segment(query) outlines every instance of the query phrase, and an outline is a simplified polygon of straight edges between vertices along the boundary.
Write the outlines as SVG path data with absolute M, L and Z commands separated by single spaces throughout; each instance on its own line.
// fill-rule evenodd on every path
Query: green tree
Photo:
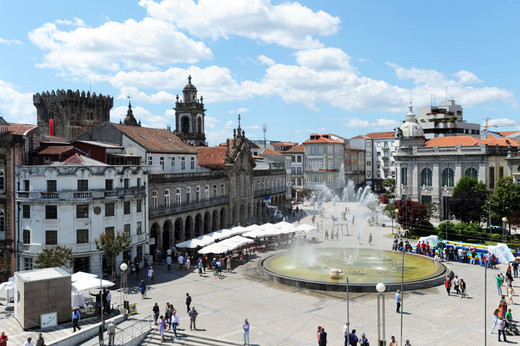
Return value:
M 115 236 L 113 232 L 108 232 L 106 231 L 100 235 L 98 239 L 94 239 L 97 249 L 103 251 L 107 257 L 111 271 L 112 277 L 114 277 L 115 269 L 115 260 L 117 256 L 127 248 L 131 243 L 131 239 L 126 233 L 118 232 Z
M 42 251 L 38 255 L 35 261 L 35 267 L 38 268 L 63 267 L 67 267 L 70 268 L 72 265 L 72 248 L 64 246 L 57 245 L 57 246 L 44 247 Z
M 393 178 L 386 178 L 384 182 L 384 185 L 386 189 L 387 193 L 387 197 L 390 199 L 394 199 L 395 197 L 395 179 Z
M 449 204 L 449 210 L 454 214 L 456 218 L 464 222 L 473 222 L 471 221 L 480 222 L 488 214 L 484 212 L 483 207 L 487 199 L 487 188 L 485 184 L 470 176 L 464 175 L 458 182 L 453 191 L 452 197 Z
M 495 189 L 488 200 L 489 206 L 486 203 L 485 210 L 489 209 L 493 217 L 501 219 L 502 217 L 511 218 L 516 210 L 520 209 L 520 185 L 516 184 L 515 183 L 512 177 L 504 177 L 499 180 Z M 508 223 L 509 227 L 509 234 L 510 232 L 511 223 Z
M 399 200 L 395 202 L 395 206 L 398 210 L 397 218 L 397 222 L 405 229 L 407 229 L 414 234 L 418 235 L 423 233 L 423 229 L 428 232 L 432 232 L 433 230 L 429 221 L 430 216 L 428 207 L 424 204 L 419 202 L 408 200 Z

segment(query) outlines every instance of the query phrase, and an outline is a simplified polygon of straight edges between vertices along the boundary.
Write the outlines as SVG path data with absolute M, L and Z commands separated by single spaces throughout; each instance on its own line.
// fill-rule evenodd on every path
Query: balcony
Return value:
M 86 201 L 104 199 L 130 198 L 133 197 L 145 197 L 145 188 L 130 188 L 132 189 L 104 190 L 74 191 L 44 192 L 40 191 L 17 191 L 17 202 L 24 202 L 49 201 L 57 201 L 55 202 L 64 201 L 70 202 L 79 201 Z
M 271 195 L 279 193 L 285 193 L 287 190 L 286 186 L 281 188 L 266 189 L 262 190 L 254 191 L 254 197 L 268 196 Z
M 230 199 L 229 196 L 221 196 L 223 197 L 212 198 L 208 200 L 204 200 L 197 202 L 186 203 L 179 206 L 171 204 L 170 206 L 166 207 L 167 206 L 159 207 L 154 209 L 153 207 L 149 209 L 149 216 L 152 217 L 162 216 L 184 212 L 189 211 L 200 209 L 213 206 L 225 204 L 229 203 Z

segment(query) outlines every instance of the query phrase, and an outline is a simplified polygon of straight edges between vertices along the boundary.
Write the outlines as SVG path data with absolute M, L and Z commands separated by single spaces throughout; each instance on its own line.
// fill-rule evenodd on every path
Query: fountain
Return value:
M 332 204 L 332 232 L 341 232 L 346 240 L 341 243 L 342 247 L 325 248 L 314 246 L 297 246 L 288 252 L 268 257 L 262 261 L 264 275 L 272 280 L 294 286 L 325 290 L 345 290 L 347 276 L 350 291 L 375 292 L 375 284 L 382 281 L 391 291 L 401 287 L 402 253 L 398 252 L 360 248 L 361 241 L 367 237 L 363 234 L 370 224 L 378 224 L 378 219 L 382 212 L 378 196 L 371 192 L 370 185 L 356 190 L 352 181 L 346 182 L 338 178 L 345 187 L 337 186 L 334 192 L 323 185 L 315 190 L 311 202 L 314 212 L 326 219 L 325 203 Z M 436 286 L 442 283 L 448 270 L 444 265 L 436 263 L 428 257 L 412 254 L 405 254 L 404 275 L 404 288 L 409 290 Z M 343 166 L 339 174 L 343 176 Z

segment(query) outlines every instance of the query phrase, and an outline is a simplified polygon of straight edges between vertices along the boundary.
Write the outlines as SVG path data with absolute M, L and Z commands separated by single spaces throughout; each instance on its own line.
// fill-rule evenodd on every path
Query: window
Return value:
M 77 190 L 80 191 L 88 191 L 88 180 L 78 180 L 77 183 Z
M 499 168 L 499 179 L 503 177 L 504 175 L 504 168 L 505 167 L 501 166 Z
M 478 179 L 478 171 L 474 168 L 468 168 L 467 170 L 466 168 L 465 175 L 472 177 L 476 179 Z
M 157 191 L 153 191 L 152 194 L 152 207 L 153 209 L 157 209 L 158 206 Z
M 213 186 L 213 197 L 216 198 L 218 194 L 217 187 L 217 186 L 215 183 Z
M 142 200 L 140 199 L 139 198 L 136 202 L 136 211 L 137 213 L 142 212 Z
M 171 160 L 171 167 L 174 168 L 175 168 L 175 157 L 172 157 Z
M 115 215 L 115 203 L 105 203 L 105 215 L 106 217 L 110 217 Z
M 45 244 L 48 245 L 57 245 L 57 231 L 55 230 L 47 230 L 45 236 Z
M 130 205 L 131 207 L 130 201 L 125 201 L 124 204 L 124 214 L 126 215 L 130 214 L 130 208 L 131 210 Z
M 195 159 L 193 156 L 191 159 L 191 169 L 194 170 L 195 168 Z
M 126 178 L 124 180 L 124 189 L 129 189 L 129 180 L 130 179 Z
M 405 186 L 407 186 L 407 169 L 406 167 L 402 167 L 401 170 L 401 184 Z
M 56 180 L 48 180 L 47 183 L 47 192 L 56 192 L 57 190 L 57 184 Z
M 23 244 L 30 244 L 30 230 L 24 229 L 23 232 Z
M 153 165 L 153 158 L 154 157 L 150 156 L 148 158 L 148 165 L 151 166 Z
M 291 162 L 296 162 L 296 157 L 295 156 L 291 156 Z
M 453 187 L 454 185 L 454 172 L 451 168 L 447 168 L 443 170 L 442 175 L 442 186 L 448 186 Z
M 114 228 L 113 226 L 111 227 L 105 227 L 105 234 L 110 235 L 113 237 L 114 235 Z
M 33 268 L 33 262 L 32 258 L 26 257 L 24 257 L 23 260 L 23 264 L 24 270 L 32 270 Z
M 494 167 L 489 167 L 489 186 L 490 188 L 494 188 L 495 184 L 495 172 Z
M 200 202 L 200 186 L 197 186 L 196 189 L 196 202 Z
M 421 196 L 421 203 L 424 204 L 431 204 L 432 202 L 432 196 Z
M 24 180 L 23 183 L 24 191 L 29 191 L 30 189 L 30 184 L 29 180 Z
M 130 225 L 130 224 L 124 224 L 124 232 L 129 238 L 131 234 Z
M 186 190 L 186 200 L 187 204 L 190 204 L 191 202 L 191 187 L 187 187 Z
M 209 200 L 209 185 L 206 185 L 205 188 L 205 199 L 208 200 Z
M 176 190 L 176 204 L 177 206 L 181 206 L 181 190 L 182 189 L 178 188 Z
M 4 190 L 5 188 L 5 180 L 4 171 L 0 171 L 0 190 Z
M 424 186 L 432 186 L 432 172 L 430 168 L 424 168 L 421 172 L 421 185 Z
M 88 229 L 78 229 L 76 232 L 77 243 L 80 244 L 89 243 L 89 233 Z
M 142 224 L 139 220 L 139 222 L 137 222 L 136 226 L 136 230 L 137 234 L 141 234 L 142 232 Z
M 76 205 L 76 218 L 88 218 L 89 216 L 89 204 L 80 204 Z
M 164 193 L 164 203 L 166 207 L 169 207 L 171 202 L 170 195 L 170 190 L 168 189 L 166 189 Z
M 160 164 L 163 170 L 164 170 L 164 157 L 160 157 Z
M 181 170 L 185 170 L 185 159 L 183 156 L 181 159 Z
M 58 214 L 57 209 L 57 205 L 46 205 L 45 208 L 45 219 L 57 219 Z
M 137 246 L 136 251 L 136 255 L 138 263 L 139 262 L 141 262 L 143 257 L 143 247 L 144 246 L 141 245 Z
M 30 205 L 23 205 L 22 208 L 22 212 L 23 218 L 30 218 Z
M 225 194 L 225 185 L 223 184 L 221 184 L 221 196 L 224 196 Z
M 137 178 L 137 185 L 135 186 L 140 187 L 141 187 L 141 178 Z
M 297 162 L 302 162 L 302 157 L 303 156 L 299 155 L 297 157 Z
M 112 190 L 113 190 L 113 179 L 106 179 L 105 182 L 105 190 L 109 191 Z

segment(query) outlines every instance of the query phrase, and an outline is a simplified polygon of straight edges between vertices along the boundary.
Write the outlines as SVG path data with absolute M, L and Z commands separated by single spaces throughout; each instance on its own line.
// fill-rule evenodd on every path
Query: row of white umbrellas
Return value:
M 96 274 L 93 274 L 80 271 L 71 275 L 72 289 L 74 291 L 80 291 L 89 289 L 102 288 L 108 288 L 116 285 L 112 282 L 98 278 Z

